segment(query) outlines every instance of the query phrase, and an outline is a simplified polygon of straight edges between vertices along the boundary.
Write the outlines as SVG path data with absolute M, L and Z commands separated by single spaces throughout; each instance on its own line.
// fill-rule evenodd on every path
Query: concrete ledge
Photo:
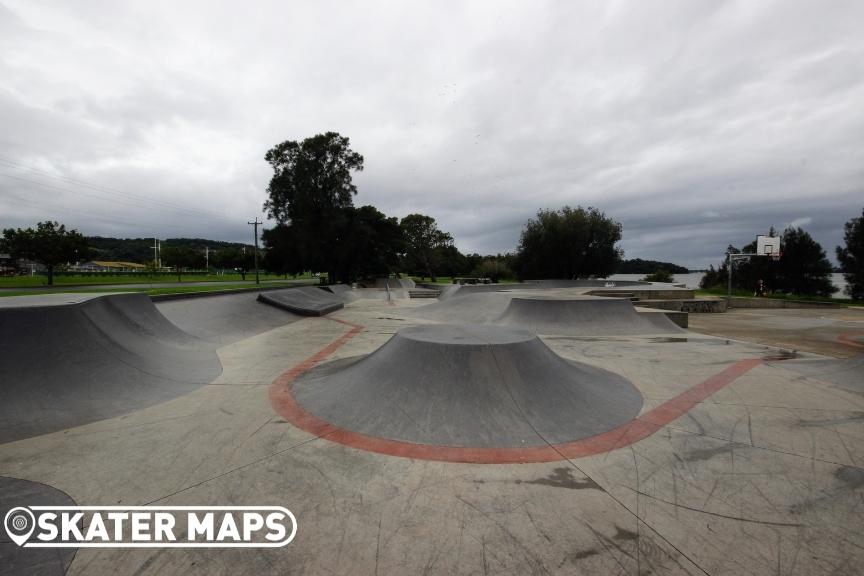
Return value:
M 687 312 L 671 310 L 663 310 L 651 308 L 642 308 L 636 307 L 637 312 L 640 314 L 665 314 L 668 319 L 678 326 L 685 329 L 689 327 L 689 316 Z
M 600 289 L 587 292 L 590 295 L 610 297 L 622 296 L 622 292 L 627 294 L 640 300 L 645 300 L 660 299 L 664 300 L 679 299 L 694 299 L 696 290 L 671 288 L 665 289 L 639 289 L 629 285 L 626 290 L 604 289 Z
M 692 313 L 722 313 L 727 311 L 727 302 L 723 299 L 703 299 L 681 300 L 676 299 L 672 300 L 639 300 L 638 306 L 674 311 Z
M 288 311 L 297 314 L 307 316 L 322 316 L 343 308 L 344 304 L 341 299 L 330 292 L 316 287 L 301 287 L 299 288 L 290 288 L 258 295 L 259 301 Z

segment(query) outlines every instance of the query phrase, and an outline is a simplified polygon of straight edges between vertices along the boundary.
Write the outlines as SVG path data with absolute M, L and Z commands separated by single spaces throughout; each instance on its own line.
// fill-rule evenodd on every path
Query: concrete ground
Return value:
M 613 443 L 588 455 L 564 454 L 559 461 L 521 464 L 471 464 L 405 458 L 364 450 L 309 433 L 289 424 L 269 401 L 276 381 L 314 366 L 373 352 L 400 328 L 427 322 L 402 313 L 429 302 L 359 300 L 324 318 L 305 318 L 224 344 L 217 350 L 224 369 L 220 377 L 188 394 L 127 415 L 45 435 L 0 445 L 0 475 L 41 482 L 65 492 L 80 505 L 281 505 L 292 510 L 300 528 L 293 543 L 280 549 L 78 549 L 68 574 L 588 574 L 862 574 L 864 564 L 864 385 L 839 387 L 819 371 L 821 356 L 798 354 L 799 360 L 770 347 L 746 342 L 748 331 L 727 335 L 734 340 L 694 334 L 597 337 L 545 336 L 543 341 L 562 356 L 628 377 L 644 396 L 642 419 Z M 775 310 L 767 321 L 752 311 L 730 314 L 727 319 L 745 318 L 759 335 L 800 322 L 817 334 L 846 330 L 847 319 L 820 312 L 820 319 L 788 320 L 803 311 Z M 792 367 L 803 361 L 812 369 L 806 374 Z
M 689 314 L 689 329 L 695 332 L 765 344 L 840 358 L 847 358 L 864 353 L 864 308 L 810 309 L 733 309 L 725 313 L 715 314 Z

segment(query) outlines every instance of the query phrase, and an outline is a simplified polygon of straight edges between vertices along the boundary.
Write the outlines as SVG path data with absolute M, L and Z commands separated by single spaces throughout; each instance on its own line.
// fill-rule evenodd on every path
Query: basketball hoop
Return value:
M 782 256 L 782 252 L 777 252 L 770 255 L 773 261 L 775 262 L 779 261 Z

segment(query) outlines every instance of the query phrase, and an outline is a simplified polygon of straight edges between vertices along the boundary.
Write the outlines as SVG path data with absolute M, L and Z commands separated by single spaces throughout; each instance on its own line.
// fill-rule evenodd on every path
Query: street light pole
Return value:
M 256 284 L 260 284 L 260 279 L 258 265 L 258 226 L 264 223 L 258 221 L 256 216 L 254 222 L 247 222 L 248 225 L 254 225 L 254 249 L 255 247 L 254 258 Z

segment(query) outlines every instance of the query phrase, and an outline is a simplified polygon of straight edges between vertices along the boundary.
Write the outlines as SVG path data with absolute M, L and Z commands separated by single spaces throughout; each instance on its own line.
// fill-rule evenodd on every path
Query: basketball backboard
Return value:
M 780 243 L 780 238 L 760 235 L 757 238 L 756 256 L 775 256 L 779 255 L 781 250 Z

